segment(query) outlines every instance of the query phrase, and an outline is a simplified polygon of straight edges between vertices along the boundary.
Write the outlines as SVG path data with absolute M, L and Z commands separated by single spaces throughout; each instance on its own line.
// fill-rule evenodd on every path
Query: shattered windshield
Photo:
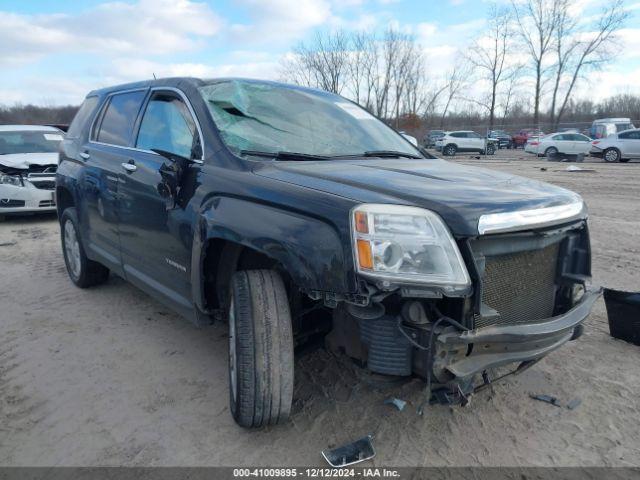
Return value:
M 361 155 L 373 151 L 393 151 L 412 156 L 422 155 L 398 134 L 363 109 L 339 96 L 325 92 L 304 90 L 296 87 L 248 81 L 230 80 L 210 84 L 199 88 L 226 145 L 237 154 L 249 151 L 258 152 L 294 152 L 308 155 L 325 156 Z

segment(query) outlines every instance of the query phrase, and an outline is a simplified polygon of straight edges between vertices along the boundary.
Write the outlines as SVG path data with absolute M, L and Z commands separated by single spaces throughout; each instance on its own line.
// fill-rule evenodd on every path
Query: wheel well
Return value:
M 203 263 L 203 274 L 205 303 L 208 309 L 216 309 L 225 308 L 231 279 L 235 272 L 241 270 L 266 269 L 276 269 L 282 274 L 286 285 L 290 285 L 289 279 L 286 272 L 277 261 L 261 252 L 234 242 L 220 239 L 214 239 L 207 242 Z
M 69 207 L 74 206 L 75 204 L 73 197 L 70 191 L 63 187 L 57 187 L 56 192 L 56 202 L 59 219 L 60 218 L 64 210 Z

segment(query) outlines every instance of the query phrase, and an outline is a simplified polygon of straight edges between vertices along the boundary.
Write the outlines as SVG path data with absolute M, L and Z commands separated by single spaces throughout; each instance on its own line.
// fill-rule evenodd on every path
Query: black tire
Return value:
M 556 147 L 549 147 L 545 150 L 544 155 L 545 157 L 549 159 L 554 159 L 558 156 L 559 152 Z
M 449 144 L 444 147 L 442 151 L 443 155 L 448 156 L 453 156 L 456 154 L 457 150 L 457 146 L 454 144 Z
M 66 268 L 71 281 L 77 286 L 81 288 L 87 288 L 104 283 L 108 279 L 109 273 L 109 269 L 99 263 L 89 259 L 86 255 L 80 234 L 77 212 L 75 207 L 69 207 L 63 211 L 60 220 L 62 249 Z M 70 244 L 68 250 L 67 245 L 71 236 L 66 234 L 67 228 L 72 228 L 75 235 L 75 242 L 77 242 L 77 258 L 73 259 L 75 256 L 72 252 L 76 246 Z
M 242 427 L 253 428 L 280 423 L 287 419 L 291 410 L 294 374 L 292 325 L 285 286 L 279 274 L 271 270 L 238 271 L 232 278 L 229 323 L 230 344 L 229 357 L 229 375 L 230 407 L 233 418 Z
M 603 159 L 607 162 L 613 163 L 614 162 L 620 161 L 621 157 L 621 152 L 616 148 L 610 147 L 612 148 L 608 148 L 603 151 Z
M 487 155 L 494 155 L 496 150 L 496 149 L 495 145 L 491 144 L 490 143 L 487 147 L 486 151 Z

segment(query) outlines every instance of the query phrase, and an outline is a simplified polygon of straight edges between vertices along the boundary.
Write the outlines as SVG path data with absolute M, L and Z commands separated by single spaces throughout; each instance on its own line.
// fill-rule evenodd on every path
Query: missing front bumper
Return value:
M 531 324 L 495 326 L 461 332 L 448 330 L 437 337 L 437 352 L 433 371 L 444 370 L 458 378 L 466 378 L 485 370 L 516 362 L 525 362 L 540 358 L 561 346 L 572 338 L 576 329 L 588 316 L 595 301 L 602 293 L 602 289 L 594 289 L 586 292 L 578 304 L 566 313 L 548 319 L 548 321 Z

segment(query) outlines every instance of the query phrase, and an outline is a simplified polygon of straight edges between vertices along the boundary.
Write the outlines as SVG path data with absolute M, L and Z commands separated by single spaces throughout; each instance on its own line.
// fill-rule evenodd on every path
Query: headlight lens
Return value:
M 422 284 L 436 286 L 446 292 L 466 290 L 470 287 L 470 279 L 457 245 L 443 222 L 437 214 L 428 210 L 407 206 L 379 204 L 365 204 L 357 207 L 352 211 L 352 228 L 357 268 L 360 274 L 376 279 L 413 284 Z
M 12 175 L 0 174 L 0 184 L 10 185 L 17 186 L 23 186 L 23 184 L 22 179 L 20 175 Z

